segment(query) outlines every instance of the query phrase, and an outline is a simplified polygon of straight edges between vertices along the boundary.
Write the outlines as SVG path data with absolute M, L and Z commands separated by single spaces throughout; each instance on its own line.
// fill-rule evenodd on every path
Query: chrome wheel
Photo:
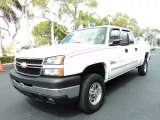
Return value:
M 102 97 L 102 87 L 100 83 L 98 82 L 96 82 L 92 84 L 89 90 L 89 100 L 92 105 L 95 105 L 100 102 L 100 101 Z
M 78 105 L 81 110 L 87 113 L 92 113 L 98 110 L 102 105 L 104 100 L 105 94 L 105 85 L 103 77 L 98 74 L 94 73 L 89 73 L 83 77 L 81 87 L 80 96 Z

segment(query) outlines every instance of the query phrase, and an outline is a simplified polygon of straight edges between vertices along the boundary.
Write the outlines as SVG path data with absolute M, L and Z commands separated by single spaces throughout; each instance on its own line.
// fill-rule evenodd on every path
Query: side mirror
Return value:
M 115 36 L 110 36 L 109 45 L 111 46 L 120 45 L 120 39 L 119 35 Z
M 120 45 L 125 46 L 125 45 L 129 45 L 129 34 L 125 32 L 126 33 L 122 33 L 120 36 Z
M 113 42 L 112 45 L 120 45 L 121 39 L 115 39 L 111 41 Z

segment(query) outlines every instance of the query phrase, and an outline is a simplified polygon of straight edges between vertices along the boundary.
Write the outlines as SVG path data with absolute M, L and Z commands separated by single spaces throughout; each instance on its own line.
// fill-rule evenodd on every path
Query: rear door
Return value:
M 129 30 L 126 30 L 122 29 L 122 32 L 127 33 L 129 37 L 129 42 L 128 51 L 128 55 L 129 55 L 127 60 L 126 61 L 126 70 L 128 71 L 136 67 L 137 67 L 138 63 L 139 56 L 139 52 L 138 47 L 134 40 L 134 38 L 132 34 Z

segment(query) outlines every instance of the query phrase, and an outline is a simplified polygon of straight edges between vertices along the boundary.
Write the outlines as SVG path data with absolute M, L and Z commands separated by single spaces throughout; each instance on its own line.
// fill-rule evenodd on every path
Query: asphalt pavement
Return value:
M 13 88 L 11 84 L 9 76 L 9 72 L 14 66 L 10 65 L 5 66 L 5 72 L 0 73 L 0 120 L 160 120 L 160 49 L 156 49 L 158 50 L 152 51 L 152 55 L 151 59 L 149 63 L 149 67 L 148 74 L 143 77 L 138 75 L 137 69 L 131 71 L 117 78 L 106 83 L 106 94 L 104 103 L 101 109 L 95 113 L 89 115 L 83 113 L 77 108 L 76 104 L 60 105 L 54 105 L 35 101 L 23 95 Z

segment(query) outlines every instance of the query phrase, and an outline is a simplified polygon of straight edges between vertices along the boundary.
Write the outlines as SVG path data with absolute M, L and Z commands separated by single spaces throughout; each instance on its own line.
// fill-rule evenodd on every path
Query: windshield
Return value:
M 101 28 L 94 28 L 79 30 L 72 33 L 71 33 L 64 38 L 60 44 L 75 43 L 84 43 L 99 44 L 104 44 L 105 41 L 106 31 L 107 28 L 99 27 Z

